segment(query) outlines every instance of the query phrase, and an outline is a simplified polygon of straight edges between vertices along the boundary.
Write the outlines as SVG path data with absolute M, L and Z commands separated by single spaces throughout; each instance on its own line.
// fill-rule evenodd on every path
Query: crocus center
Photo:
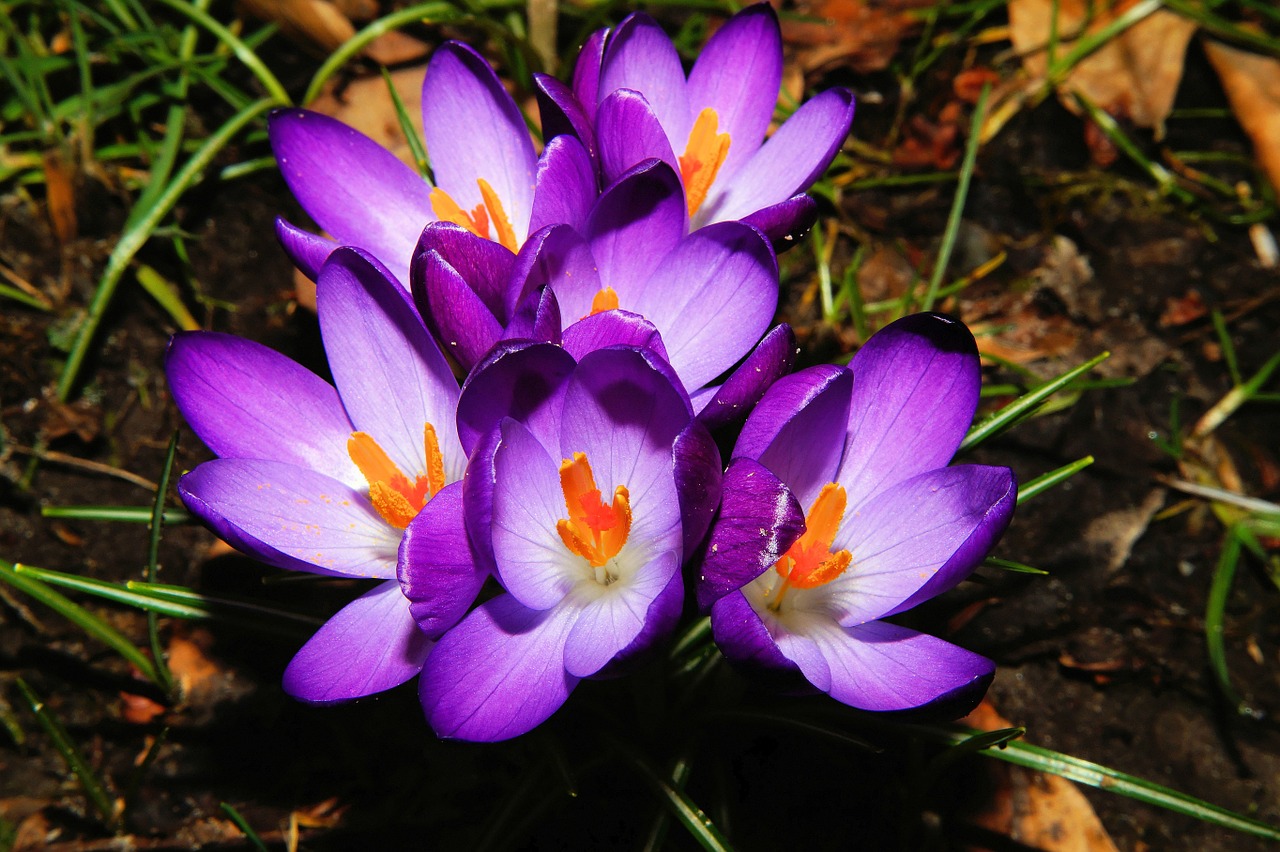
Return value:
M 588 316 L 594 315 L 605 311 L 618 309 L 620 304 L 618 296 L 615 290 L 611 287 L 606 286 L 595 294 L 592 301 L 591 310 Z
M 560 480 L 569 518 L 557 521 L 557 530 L 566 547 L 573 553 L 586 559 L 594 570 L 594 579 L 606 586 L 618 577 L 607 569 L 607 564 L 620 552 L 628 537 L 631 525 L 631 512 L 628 489 L 623 485 L 616 486 L 611 505 L 604 502 L 585 452 L 575 452 L 572 459 L 564 459 L 560 467 Z
M 483 238 L 494 240 L 513 252 L 517 251 L 519 247 L 514 230 L 497 194 L 486 180 L 482 178 L 477 180 L 483 201 L 469 212 L 464 210 L 443 190 L 438 187 L 431 189 L 430 200 L 433 212 L 439 220 L 454 223 Z M 490 231 L 491 224 L 493 229 L 492 237 Z
M 806 529 L 774 566 L 780 578 L 766 595 L 771 609 L 777 610 L 787 590 L 791 588 L 808 589 L 824 585 L 841 575 L 851 565 L 852 555 L 846 548 L 833 553 L 831 548 L 844 514 L 847 500 L 844 488 L 836 483 L 828 483 L 821 491 L 806 516 Z
M 411 478 L 403 473 L 371 436 L 363 432 L 354 432 L 348 442 L 348 453 L 369 484 L 369 499 L 378 513 L 393 527 L 404 530 L 430 499 L 445 486 L 444 464 L 435 431 L 429 422 L 424 427 L 424 440 L 426 471 Z
M 727 156 L 730 145 L 730 134 L 718 132 L 718 115 L 712 107 L 706 107 L 699 113 L 691 131 L 684 153 L 678 158 L 682 181 L 684 185 L 689 215 L 693 216 L 703 204 L 716 177 Z

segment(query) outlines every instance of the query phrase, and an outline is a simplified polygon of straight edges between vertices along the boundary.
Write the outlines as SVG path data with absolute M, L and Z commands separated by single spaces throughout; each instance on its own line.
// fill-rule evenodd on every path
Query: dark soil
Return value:
M 1045 569 L 1049 577 L 981 570 L 978 578 L 914 615 L 921 624 L 1000 663 L 990 700 L 1031 742 L 1122 770 L 1280 825 L 1280 595 L 1259 564 L 1245 557 L 1227 606 L 1226 641 L 1233 680 L 1258 715 L 1242 718 L 1224 701 L 1207 666 L 1203 613 L 1224 529 L 1201 505 L 1164 517 L 1182 498 L 1158 481 L 1178 468 L 1154 438 L 1170 439 L 1173 405 L 1185 430 L 1231 386 L 1208 316 L 1162 324 L 1171 305 L 1193 297 L 1226 314 L 1242 372 L 1249 376 L 1280 346 L 1280 277 L 1259 267 L 1246 233 L 1156 201 L 1139 175 L 1090 168 L 1077 119 L 1048 103 L 1018 120 L 981 153 L 955 272 L 1007 249 L 1009 261 L 945 308 L 1032 351 L 1031 369 L 1051 376 L 1105 349 L 1115 353 L 1099 374 L 1133 379 L 1132 385 L 1084 392 L 1074 403 L 987 443 L 976 458 L 1013 467 L 1023 481 L 1088 454 L 1097 459 L 1083 474 L 1023 505 L 996 555 Z M 0 709 L 15 727 L 0 739 L 0 848 L 92 849 L 113 843 L 13 683 L 24 677 L 117 796 L 132 792 L 125 827 L 135 848 L 247 848 L 219 805 L 231 802 L 270 843 L 286 843 L 292 814 L 306 848 L 641 848 L 662 806 L 633 757 L 666 774 L 677 757 L 691 762 L 690 796 L 741 848 L 1026 848 L 969 823 L 993 796 L 988 760 L 954 767 L 926 788 L 918 782 L 934 747 L 902 738 L 818 698 L 778 699 L 719 666 L 688 703 L 656 665 L 625 680 L 584 684 L 562 712 L 538 732 L 501 747 L 436 742 L 423 722 L 412 686 L 345 707 L 304 707 L 281 694 L 279 674 L 306 634 L 161 620 L 165 640 L 196 651 L 187 700 L 149 722 L 130 721 L 128 695 L 151 695 L 117 656 L 32 599 L 0 585 Z M 57 246 L 38 207 L 8 196 L 0 210 L 0 254 L 14 271 L 59 299 L 51 314 L 6 303 L 0 316 L 0 395 L 5 443 L 0 463 L 0 558 L 116 581 L 141 578 L 148 543 L 145 526 L 42 519 L 42 505 L 148 505 L 150 493 L 138 484 L 53 460 L 31 468 L 28 449 L 44 442 L 51 451 L 158 479 L 171 431 L 182 428 L 178 466 L 189 469 L 209 455 L 182 425 L 168 398 L 161 365 L 171 322 L 131 281 L 121 287 L 74 405 L 55 403 L 59 335 L 90 295 L 123 214 L 110 195 L 97 194 L 98 212 L 76 244 Z M 293 301 L 290 265 L 274 242 L 272 217 L 298 213 L 279 179 L 263 175 L 238 184 L 206 186 L 179 211 L 203 294 L 235 306 L 206 312 L 208 327 L 250 336 L 323 371 L 315 319 Z M 173 527 L 163 534 L 161 580 L 324 617 L 352 595 L 343 583 L 270 583 L 275 574 L 235 555 L 209 556 L 214 537 L 196 527 Z M 918 260 L 936 248 L 954 188 L 934 187 L 846 195 L 836 261 L 853 254 L 851 234 Z M 1267 847 L 1256 840 L 1101 791 L 1085 791 L 1120 849 L 1245 850 Z M 1251 495 L 1276 499 L 1280 409 L 1258 404 L 1238 411 L 1218 432 Z M 851 330 L 817 321 L 808 248 L 800 247 L 784 265 L 785 318 L 797 324 L 809 359 L 840 357 L 855 345 Z M 1175 128 L 1184 142 L 1247 151 L 1233 124 Z M 135 611 L 77 598 L 145 646 L 146 618 Z M 767 717 L 818 719 L 875 747 L 838 743 Z M 893 103 L 865 106 L 854 131 L 871 139 L 893 113 Z M 168 736 L 145 772 L 136 765 L 162 729 Z M 665 837 L 672 848 L 693 848 L 675 824 Z M 1220 98 L 1192 67 L 1192 91 Z M 1074 174 L 1097 190 L 1067 194 Z M 894 286 L 867 271 L 863 287 Z M 991 381 L 1017 378 L 993 366 Z M 161 249 L 145 260 L 172 265 Z

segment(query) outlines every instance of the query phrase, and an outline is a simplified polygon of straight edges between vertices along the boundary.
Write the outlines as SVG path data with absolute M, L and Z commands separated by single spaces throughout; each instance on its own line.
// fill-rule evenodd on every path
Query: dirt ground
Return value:
M 118 657 L 33 600 L 0 586 L 0 708 L 17 726 L 0 739 L 0 848 L 116 849 L 13 684 L 19 675 L 32 685 L 113 791 L 131 802 L 126 827 L 135 848 L 247 848 L 219 805 L 231 802 L 269 843 L 287 843 L 292 819 L 306 848 L 641 848 L 661 807 L 633 757 L 666 771 L 680 758 L 689 761 L 689 793 L 742 849 L 1030 848 L 978 813 L 1015 809 L 1043 779 L 1002 774 L 981 757 L 930 776 L 934 748 L 877 727 L 820 699 L 771 697 L 720 665 L 692 690 L 667 682 L 660 662 L 626 681 L 587 683 L 547 726 L 512 744 L 484 746 L 437 742 L 423 723 L 412 687 L 345 707 L 311 708 L 283 696 L 278 678 L 306 632 L 255 630 L 238 624 L 161 622 L 188 689 L 186 703 L 145 720 L 147 689 Z M 1131 378 L 1130 385 L 1085 391 L 1074 403 L 983 445 L 976 459 L 1012 466 L 1023 481 L 1088 454 L 1097 462 L 1077 477 L 1023 505 L 995 555 L 1045 569 L 1048 577 L 982 570 L 978 578 L 912 616 L 915 621 L 999 662 L 990 704 L 1037 744 L 1122 770 L 1280 825 L 1280 594 L 1256 561 L 1242 562 L 1227 606 L 1226 643 L 1232 677 L 1257 715 L 1243 718 L 1222 700 L 1207 665 L 1203 613 L 1224 530 L 1202 507 L 1161 515 L 1183 499 L 1160 481 L 1178 470 L 1156 438 L 1170 439 L 1172 405 L 1185 429 L 1231 385 L 1204 307 L 1223 311 L 1246 376 L 1280 346 L 1280 276 L 1260 267 L 1246 232 L 1107 186 L 1146 186 L 1122 165 L 1105 174 L 1089 167 L 1078 120 L 1048 102 L 1023 116 L 981 152 L 954 269 L 965 271 L 1004 249 L 1007 262 L 946 306 L 1047 377 L 1108 349 L 1114 354 L 1097 375 Z M 0 558 L 116 581 L 141 578 L 148 541 L 144 526 L 44 519 L 41 505 L 148 505 L 146 488 L 56 460 L 40 464 L 28 489 L 21 486 L 30 448 L 42 438 L 58 453 L 158 479 L 170 433 L 181 428 L 180 469 L 208 458 L 168 400 L 161 365 L 171 321 L 128 280 L 107 319 L 79 401 L 63 407 L 51 397 L 68 318 L 88 300 L 123 216 L 118 200 L 102 191 L 88 198 L 81 239 L 57 245 L 39 209 L 9 195 L 0 204 L 0 252 L 18 274 L 58 294 L 59 310 L 48 314 L 7 303 L 0 312 L 0 407 L 6 444 L 0 464 Z M 205 313 L 210 328 L 246 335 L 323 370 L 315 319 L 293 301 L 290 265 L 273 238 L 272 217 L 299 214 L 279 178 L 266 173 L 247 182 L 202 187 L 179 210 L 203 293 L 232 307 Z M 954 185 L 846 193 L 838 221 L 872 248 L 860 280 L 872 299 L 903 285 L 902 260 L 935 249 Z M 181 525 L 165 530 L 161 580 L 324 617 L 352 594 L 345 583 L 261 582 L 276 573 L 213 549 L 210 533 Z M 1266 843 L 1090 788 L 1085 794 L 1116 847 L 1129 850 L 1251 850 Z M 1280 480 L 1280 408 L 1257 404 L 1238 411 L 1217 433 L 1250 494 L 1275 500 Z M 784 318 L 796 324 L 810 360 L 839 356 L 856 344 L 848 327 L 829 327 L 816 316 L 811 253 L 802 246 L 784 263 Z M 79 597 L 142 645 L 147 633 L 142 614 Z M 1248 151 L 1234 124 L 1224 121 L 1180 132 L 1211 135 L 1224 150 Z M 835 742 L 777 719 L 825 720 L 865 743 Z M 894 105 L 863 106 L 854 131 L 873 139 Z M 1190 99 L 1216 97 L 1193 65 Z M 135 765 L 163 729 L 167 737 L 144 772 Z M 679 827 L 670 826 L 669 848 L 695 848 Z M 854 240 L 841 236 L 834 262 L 850 257 Z M 157 249 L 143 258 L 162 267 L 172 261 Z M 991 381 L 1010 381 L 1010 372 L 992 366 Z M 1094 179 L 1097 191 L 1065 192 Z

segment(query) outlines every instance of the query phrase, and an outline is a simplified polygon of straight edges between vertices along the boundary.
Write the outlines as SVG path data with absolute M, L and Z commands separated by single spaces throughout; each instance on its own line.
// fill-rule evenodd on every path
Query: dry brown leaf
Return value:
M 46 151 L 43 160 L 46 185 L 48 211 L 53 231 L 59 242 L 65 244 L 75 238 L 78 228 L 75 200 L 75 184 L 72 164 L 55 151 Z
M 242 4 L 248 12 L 261 19 L 277 23 L 287 37 L 317 47 L 327 55 L 355 34 L 355 28 L 350 19 L 335 5 L 327 0 L 242 0 Z
M 1117 850 L 1088 801 L 1073 783 L 1062 778 L 990 760 L 986 766 L 997 786 L 993 799 L 986 810 L 973 816 L 975 824 L 1009 838 L 1023 848 L 1032 848 L 1046 852 L 1113 852 Z M 1000 715 L 988 701 L 984 700 L 963 722 L 985 731 L 992 731 L 1014 726 Z
M 1066 108 L 1080 112 L 1070 94 L 1076 91 L 1113 116 L 1127 118 L 1140 127 L 1154 128 L 1158 138 L 1163 132 L 1163 123 L 1170 111 L 1182 75 L 1186 47 L 1197 26 L 1192 21 L 1171 12 L 1159 10 L 1140 20 L 1077 64 L 1058 87 L 1059 96 Z M 1037 85 L 1046 78 L 1048 64 L 1047 47 L 1050 37 L 1053 7 L 1058 6 L 1056 57 L 1067 55 L 1081 35 L 1096 33 L 1139 1 L 1130 0 L 1009 0 L 1010 37 L 1028 72 Z
M 1204 40 L 1205 51 L 1219 77 L 1235 115 L 1253 144 L 1258 162 L 1274 188 L 1280 192 L 1280 60 L 1234 48 L 1212 40 Z
M 802 0 L 797 6 L 797 15 L 818 20 L 783 19 L 782 26 L 783 40 L 794 48 L 796 64 L 807 73 L 846 64 L 861 73 L 885 69 L 896 53 L 901 39 L 919 30 L 922 19 L 910 14 L 910 10 L 930 5 L 933 0 Z

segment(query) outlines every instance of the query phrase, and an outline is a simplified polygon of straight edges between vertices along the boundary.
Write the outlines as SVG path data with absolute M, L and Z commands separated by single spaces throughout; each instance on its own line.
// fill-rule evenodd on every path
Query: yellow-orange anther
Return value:
M 564 459 L 560 467 L 560 480 L 569 518 L 558 520 L 557 530 L 563 542 L 570 551 L 588 560 L 592 567 L 599 568 L 617 555 L 627 540 L 631 524 L 631 513 L 628 490 L 623 485 L 616 486 L 611 505 L 604 504 L 589 462 L 584 453 L 576 452 L 572 459 Z
M 417 475 L 412 482 L 397 466 L 371 436 L 363 432 L 354 432 L 348 442 L 348 453 L 369 484 L 369 498 L 375 509 L 388 523 L 403 530 L 422 509 L 430 498 L 445 486 L 444 466 L 435 431 L 431 423 L 424 424 L 424 444 L 427 472 Z
M 682 181 L 684 185 L 689 215 L 694 215 L 706 199 L 708 192 L 727 156 L 731 142 L 729 133 L 718 133 L 718 115 L 713 108 L 707 107 L 700 112 L 695 121 L 684 152 L 678 159 Z
M 606 286 L 595 294 L 593 298 L 590 314 L 591 315 L 619 308 L 619 300 L 616 291 L 611 287 Z
M 824 585 L 842 574 L 851 565 L 852 555 L 845 549 L 832 553 L 831 548 L 844 514 L 847 498 L 843 487 L 835 483 L 827 483 L 815 500 L 806 518 L 806 530 L 792 545 L 785 555 L 775 563 L 775 568 L 783 580 L 773 604 L 778 602 L 787 588 L 806 589 Z
M 485 179 L 477 179 L 483 202 L 469 212 L 460 207 L 446 192 L 438 187 L 432 189 L 429 197 L 433 212 L 439 220 L 456 224 L 481 237 L 494 240 L 514 252 L 519 248 L 514 230 L 497 194 Z M 490 223 L 495 233 L 490 235 Z

